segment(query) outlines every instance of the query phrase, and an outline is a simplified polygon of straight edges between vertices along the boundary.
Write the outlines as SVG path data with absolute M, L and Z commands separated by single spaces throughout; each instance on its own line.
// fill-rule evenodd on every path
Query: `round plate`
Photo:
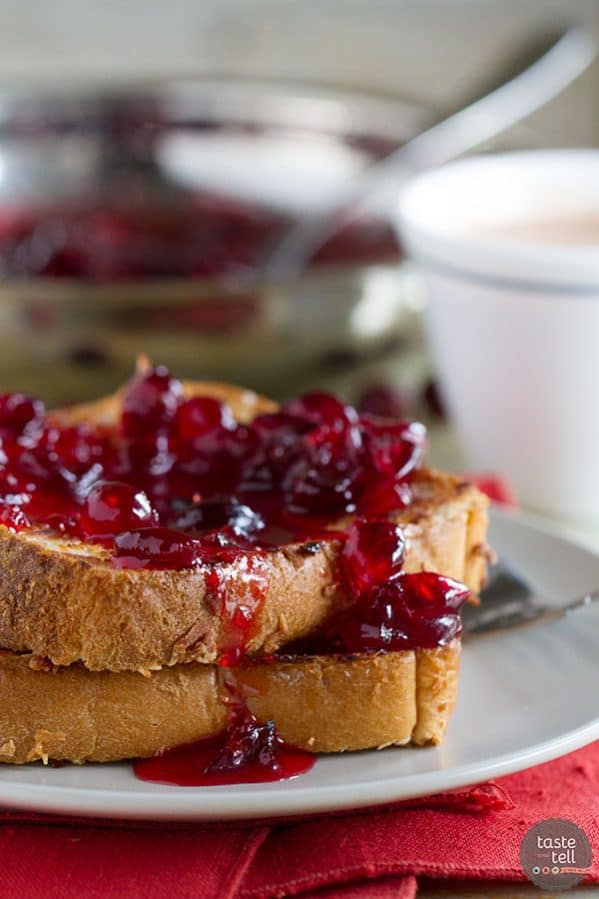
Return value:
M 547 761 L 599 738 L 599 697 L 596 662 L 599 639 L 599 606 L 591 606 L 564 620 L 490 638 L 473 639 L 464 646 L 459 700 L 443 745 L 436 748 L 394 748 L 320 758 L 311 772 L 294 780 L 264 785 L 186 788 L 147 784 L 135 779 L 128 764 L 71 766 L 55 769 L 40 766 L 0 767 L 0 805 L 84 816 L 184 820 L 236 819 L 314 813 L 388 803 L 478 782 Z M 494 510 L 490 540 L 495 549 L 543 593 L 558 603 L 599 584 L 599 557 L 558 536 L 524 515 Z

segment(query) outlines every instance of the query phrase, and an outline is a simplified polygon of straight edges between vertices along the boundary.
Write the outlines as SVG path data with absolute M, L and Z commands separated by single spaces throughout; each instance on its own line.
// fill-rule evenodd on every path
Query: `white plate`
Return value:
M 127 764 L 54 768 L 0 766 L 0 805 L 48 812 L 133 818 L 191 820 L 252 818 L 320 812 L 379 804 L 424 795 L 485 780 L 547 761 L 599 738 L 599 693 L 598 686 L 599 606 L 593 606 L 563 621 L 469 644 L 464 647 L 459 702 L 441 748 L 396 748 L 321 758 L 307 775 L 277 784 L 199 788 L 184 788 L 147 784 L 136 780 Z M 558 601 L 599 585 L 599 557 L 551 533 L 527 517 L 498 510 L 493 513 L 491 541 L 497 551 L 518 568 L 540 589 Z

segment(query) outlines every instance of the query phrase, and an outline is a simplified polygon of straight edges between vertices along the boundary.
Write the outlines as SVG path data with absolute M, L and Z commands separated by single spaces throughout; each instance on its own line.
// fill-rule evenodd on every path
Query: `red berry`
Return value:
M 309 425 L 284 411 L 273 413 L 266 413 L 258 416 L 251 422 L 251 428 L 259 437 L 264 445 L 274 441 L 287 444 L 295 441 L 309 429 Z
M 113 536 L 122 532 L 143 526 L 150 527 L 158 523 L 158 517 L 145 493 L 128 484 L 119 482 L 101 481 L 94 485 L 88 493 L 80 519 L 80 526 L 84 536 Z
M 220 750 L 206 769 L 206 773 L 216 773 L 236 771 L 252 765 L 262 767 L 275 774 L 280 768 L 279 760 L 281 741 L 277 734 L 273 720 L 260 725 L 255 717 L 242 707 L 234 717 L 226 732 L 224 742 Z
M 30 523 L 28 517 L 18 505 L 0 505 L 0 524 L 15 533 L 21 531 L 30 527 Z
M 65 468 L 76 473 L 80 473 L 87 470 L 95 463 L 102 461 L 108 449 L 108 443 L 86 425 L 81 426 L 60 428 L 52 427 L 45 430 L 42 436 L 41 444 L 47 451 L 55 456 L 58 463 Z
M 367 414 L 378 418 L 398 420 L 403 420 L 407 416 L 409 403 L 404 393 L 397 388 L 390 385 L 377 385 L 369 388 L 363 392 L 358 403 L 358 409 L 361 414 Z
M 317 426 L 324 425 L 336 431 L 343 430 L 357 423 L 357 414 L 351 406 L 345 404 L 338 398 L 325 392 L 316 391 L 287 402 L 283 408 L 285 413 Z
M 158 477 L 169 472 L 176 460 L 171 450 L 171 444 L 170 435 L 160 430 L 151 431 L 139 431 L 131 440 L 127 448 L 127 452 L 130 470 L 144 475 L 148 474 L 154 477 Z
M 464 584 L 448 577 L 432 572 L 422 572 L 401 575 L 401 590 L 404 602 L 418 614 L 431 618 L 446 612 L 458 611 L 469 596 L 470 591 Z
M 405 540 L 400 527 L 385 519 L 371 520 L 356 518 L 348 529 L 347 536 L 341 555 L 342 572 L 350 593 L 355 597 L 359 597 L 391 578 L 400 571 L 405 556 Z
M 319 470 L 312 467 L 303 470 L 301 466 L 290 480 L 290 488 L 286 496 L 289 507 L 293 513 L 320 516 L 339 516 L 345 513 L 354 513 L 355 505 L 352 476 L 324 469 Z
M 422 463 L 426 448 L 426 429 L 418 422 L 389 424 L 364 416 L 361 420 L 364 437 L 365 457 L 368 468 L 372 469 L 373 475 L 372 480 L 381 476 L 400 480 L 406 477 Z
M 35 422 L 41 422 L 44 416 L 45 409 L 42 401 L 21 393 L 6 393 L 0 395 L 0 427 L 4 427 L 20 433 L 29 425 Z
M 129 384 L 123 398 L 121 420 L 124 433 L 133 438 L 141 432 L 151 432 L 168 427 L 175 417 L 183 396 L 183 389 L 180 381 L 170 376 L 166 367 L 160 366 L 147 371 L 138 373 Z
M 178 569 L 191 568 L 202 561 L 202 541 L 182 532 L 160 527 L 153 527 L 139 530 L 130 530 L 120 534 L 115 539 L 115 555 L 112 563 L 117 567 L 165 569 Z
M 248 430 L 250 439 L 246 441 L 248 452 L 243 464 L 241 482 L 245 489 L 252 489 L 275 491 L 280 490 L 291 466 L 297 460 L 301 437 L 309 427 L 307 423 L 284 412 L 259 415 L 252 422 Z
M 431 572 L 423 572 L 411 574 L 400 574 L 394 578 L 377 586 L 371 593 L 364 596 L 341 618 L 332 627 L 338 644 L 344 652 L 395 651 L 412 648 L 432 648 L 445 645 L 461 633 L 460 609 L 469 594 L 468 588 L 458 582 Z
M 246 504 L 242 504 L 234 497 L 222 498 L 183 505 L 172 526 L 177 529 L 194 532 L 211 530 L 228 529 L 235 535 L 250 540 L 256 532 L 264 528 L 264 522 L 261 516 Z
M 368 517 L 384 517 L 391 513 L 402 509 L 409 505 L 412 500 L 412 492 L 409 484 L 404 481 L 398 481 L 392 479 L 371 479 L 368 483 L 358 502 L 357 510 L 359 514 Z
M 177 436 L 179 440 L 188 443 L 196 441 L 208 436 L 223 436 L 223 432 L 233 430 L 235 426 L 235 420 L 229 406 L 212 397 L 197 396 L 183 403 L 177 410 L 176 421 Z
M 350 406 L 345 406 L 336 398 L 324 393 L 312 393 L 288 404 L 286 408 L 299 419 L 312 423 L 313 427 L 296 443 L 295 452 L 289 453 L 289 460 L 280 482 L 287 496 L 292 510 L 301 514 L 322 515 L 336 515 L 355 511 L 355 485 L 359 478 L 359 454 L 362 448 L 362 438 L 358 423 L 357 413 Z

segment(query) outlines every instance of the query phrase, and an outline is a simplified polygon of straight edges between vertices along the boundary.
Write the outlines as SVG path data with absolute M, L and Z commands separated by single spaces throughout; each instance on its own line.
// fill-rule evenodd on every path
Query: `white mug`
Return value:
M 397 220 L 402 243 L 421 270 L 427 289 L 427 327 L 434 357 L 449 410 L 472 466 L 504 473 L 526 506 L 567 518 L 599 522 L 599 244 L 549 244 L 521 237 L 523 224 L 586 218 L 599 224 L 599 150 L 557 150 L 474 157 L 414 178 L 400 194 Z M 518 226 L 517 236 L 494 235 L 493 230 Z

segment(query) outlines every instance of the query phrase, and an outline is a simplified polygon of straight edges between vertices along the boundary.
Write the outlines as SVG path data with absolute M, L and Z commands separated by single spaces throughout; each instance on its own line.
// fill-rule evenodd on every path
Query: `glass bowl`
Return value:
M 298 214 L 317 210 L 342 183 L 425 127 L 431 115 L 419 106 L 402 101 L 300 85 L 216 79 L 123 88 L 103 95 L 92 91 L 0 94 L 0 389 L 19 389 L 40 394 L 50 403 L 72 401 L 112 389 L 129 375 L 139 352 L 170 366 L 182 376 L 236 381 L 277 396 L 316 385 L 342 385 L 366 367 L 379 368 L 394 356 L 415 322 L 399 251 L 384 207 L 371 208 L 357 221 L 344 223 L 302 276 L 284 284 L 264 281 L 261 266 Z

